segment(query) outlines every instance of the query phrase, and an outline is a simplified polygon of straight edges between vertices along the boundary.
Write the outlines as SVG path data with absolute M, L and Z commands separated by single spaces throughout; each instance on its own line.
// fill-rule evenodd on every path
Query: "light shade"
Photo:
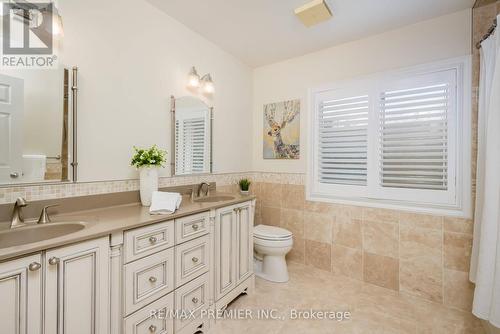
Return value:
M 190 71 L 188 77 L 188 84 L 190 87 L 194 87 L 196 88 L 200 86 L 200 77 L 197 72 L 194 66 L 193 66 Z
M 52 34 L 56 37 L 63 37 L 64 35 L 62 20 L 61 16 L 56 11 L 53 15 L 53 21 L 52 30 Z
M 202 82 L 202 88 L 205 93 L 213 93 L 215 89 L 214 84 L 210 75 L 211 74 L 205 74 L 201 80 Z

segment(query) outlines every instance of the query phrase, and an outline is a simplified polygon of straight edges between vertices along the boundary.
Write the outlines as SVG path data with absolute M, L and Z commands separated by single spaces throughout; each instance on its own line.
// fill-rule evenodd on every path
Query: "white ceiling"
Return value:
M 256 67 L 301 55 L 403 26 L 468 8 L 473 6 L 474 0 L 326 0 L 333 13 L 333 18 L 308 29 L 294 16 L 294 9 L 308 1 L 302 0 L 147 0 L 161 10 L 214 43 L 252 67 Z

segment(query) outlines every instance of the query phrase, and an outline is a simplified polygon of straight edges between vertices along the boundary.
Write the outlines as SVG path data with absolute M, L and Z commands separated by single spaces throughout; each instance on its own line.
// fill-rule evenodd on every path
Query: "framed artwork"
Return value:
M 264 115 L 263 148 L 263 155 L 264 159 L 299 159 L 300 155 L 300 100 L 296 99 L 276 103 L 272 103 L 264 105 Z

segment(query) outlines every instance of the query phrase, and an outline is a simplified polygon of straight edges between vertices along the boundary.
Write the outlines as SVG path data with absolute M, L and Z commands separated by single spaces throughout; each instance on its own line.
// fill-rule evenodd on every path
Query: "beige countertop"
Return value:
M 245 196 L 235 193 L 228 194 L 218 193 L 211 195 L 230 195 L 236 198 L 231 200 L 209 203 L 191 202 L 188 198 L 184 197 L 179 210 L 172 214 L 168 215 L 149 215 L 149 207 L 144 207 L 137 203 L 83 211 L 74 212 L 70 214 L 64 214 L 52 217 L 52 222 L 84 222 L 86 227 L 79 231 L 62 236 L 32 243 L 5 248 L 0 248 L 0 261 L 64 245 L 109 235 L 113 233 L 168 220 L 190 215 L 255 199 L 255 196 Z

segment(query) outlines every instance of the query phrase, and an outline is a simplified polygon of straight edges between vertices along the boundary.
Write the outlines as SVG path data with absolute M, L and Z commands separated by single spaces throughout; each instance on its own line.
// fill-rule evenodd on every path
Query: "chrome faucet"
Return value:
M 22 208 L 27 206 L 29 204 L 28 203 L 24 198 L 20 197 L 15 201 L 14 208 L 11 220 L 11 224 L 10 229 L 18 227 L 23 226 L 25 225 L 24 220 L 22 213 Z
M 205 195 L 203 196 L 208 196 L 209 194 L 209 192 L 210 184 L 206 183 L 207 182 L 203 182 L 199 185 L 198 189 L 198 193 L 197 196 L 200 197 L 201 195 L 202 190 L 205 185 L 206 187 Z
M 41 214 L 37 222 L 37 224 L 41 224 L 50 223 L 51 221 L 50 217 L 48 213 L 48 209 L 54 207 L 58 206 L 58 204 L 53 204 L 55 205 L 50 205 L 43 207 Z

